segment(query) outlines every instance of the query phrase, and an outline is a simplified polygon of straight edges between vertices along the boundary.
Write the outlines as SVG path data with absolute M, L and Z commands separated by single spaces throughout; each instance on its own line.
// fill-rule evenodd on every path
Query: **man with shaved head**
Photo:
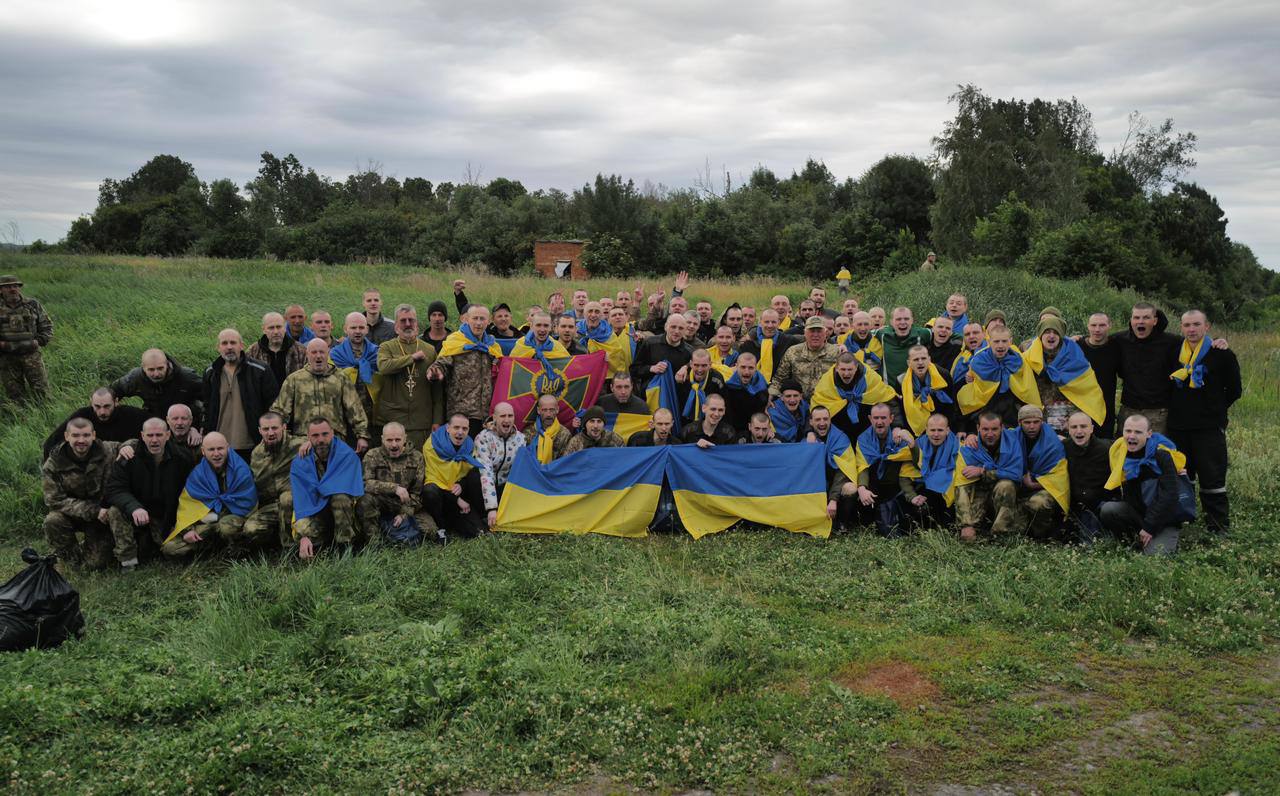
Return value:
M 315 339 L 320 339 L 326 342 L 332 348 L 334 344 L 332 335 L 333 325 L 332 316 L 328 311 L 318 310 L 311 314 L 311 329 Z
M 452 333 L 446 340 L 431 369 L 436 379 L 446 379 L 446 415 L 463 414 L 470 420 L 469 435 L 473 438 L 482 429 L 484 420 L 488 417 L 493 390 L 492 372 L 496 362 L 502 355 L 496 339 L 486 331 L 491 318 L 487 307 L 473 304 L 468 309 L 457 332 Z
M 329 419 L 333 433 L 352 445 L 358 454 L 363 453 L 369 446 L 368 419 L 354 386 L 329 359 L 329 348 L 323 341 L 314 339 L 306 345 L 307 367 L 286 378 L 271 409 L 283 417 L 294 437 L 306 436 L 306 423 L 310 418 L 321 417 Z
M 343 320 L 343 339 L 330 349 L 330 360 L 355 386 L 370 425 L 370 439 L 380 438 L 381 431 L 374 414 L 374 407 L 369 390 L 378 371 L 378 358 L 379 346 L 368 338 L 368 323 L 364 313 L 351 312 Z
M 527 443 L 518 426 L 513 406 L 506 402 L 500 402 L 493 408 L 492 423 L 478 434 L 475 443 L 474 454 L 479 461 L 488 466 L 488 471 L 481 467 L 481 480 L 492 479 L 493 490 L 500 499 L 506 485 L 512 464 L 519 449 Z
M 374 287 L 365 290 L 362 296 L 363 314 L 366 319 L 368 331 L 366 336 L 377 345 L 394 338 L 396 334 L 394 322 L 383 315 L 382 310 L 382 297 L 380 291 Z
M 161 551 L 166 558 L 186 558 L 198 552 L 225 544 L 231 557 L 241 557 L 250 552 L 243 531 L 247 517 L 258 501 L 250 466 L 234 451 L 230 449 L 227 437 L 216 431 L 211 431 L 204 438 L 202 445 L 202 458 L 188 475 L 185 490 L 190 499 L 204 503 L 209 512 L 193 520 L 180 511 L 178 522 L 162 544 Z
M 162 544 L 172 531 L 176 521 L 180 495 L 195 462 L 184 446 L 174 443 L 165 420 L 155 417 L 144 422 L 141 442 L 133 457 L 115 461 L 108 477 L 105 492 L 106 501 L 111 507 L 108 517 L 114 540 L 114 553 L 124 572 L 129 572 L 136 568 L 140 561 L 156 557 Z
M 284 315 L 286 323 L 286 334 L 300 344 L 305 344 L 315 337 L 314 333 L 306 324 L 307 316 L 304 308 L 298 304 L 293 304 L 286 308 Z
M 117 399 L 136 396 L 142 399 L 144 410 L 152 417 L 163 417 L 171 405 L 183 402 L 191 408 L 193 415 L 193 428 L 201 428 L 204 389 L 200 379 L 191 369 L 180 366 L 175 360 L 160 349 L 152 348 L 143 353 L 140 365 L 112 383 L 110 388 Z
M 380 446 L 370 450 L 363 461 L 364 494 L 359 503 L 360 514 L 364 524 L 366 537 L 371 540 L 383 538 L 395 543 L 411 545 L 436 538 L 436 526 L 431 516 L 423 507 L 421 494 L 426 475 L 422 451 L 408 447 L 405 427 L 397 422 L 389 422 L 383 426 Z
M 270 369 L 266 365 L 245 356 L 242 336 L 235 329 L 227 328 L 219 333 L 217 345 L 218 356 L 204 372 L 203 379 L 205 402 L 207 413 L 206 430 L 220 432 L 239 456 L 247 462 L 254 446 L 260 441 L 257 428 L 257 420 L 271 405 L 280 389 Z
M 117 443 L 139 438 L 143 422 L 150 417 L 144 410 L 119 402 L 109 388 L 100 387 L 91 394 L 88 406 L 78 409 L 49 435 L 43 446 L 43 455 L 46 459 L 63 440 L 70 421 L 80 418 L 90 422 L 97 441 Z
M 277 384 L 282 384 L 287 376 L 303 368 L 306 363 L 305 348 L 285 333 L 285 319 L 280 313 L 270 312 L 262 316 L 262 336 L 247 351 L 247 356 L 268 366 L 271 370 Z
M 114 562 L 112 555 L 112 535 L 108 525 L 109 509 L 105 504 L 104 495 L 107 478 L 120 443 L 99 441 L 96 437 L 92 422 L 87 418 L 73 417 L 66 424 L 62 442 L 58 444 L 42 466 L 44 502 L 49 512 L 44 517 L 43 530 L 47 541 L 59 560 L 72 567 L 88 566 L 93 569 L 109 569 Z M 78 533 L 85 538 L 82 545 L 78 538 Z

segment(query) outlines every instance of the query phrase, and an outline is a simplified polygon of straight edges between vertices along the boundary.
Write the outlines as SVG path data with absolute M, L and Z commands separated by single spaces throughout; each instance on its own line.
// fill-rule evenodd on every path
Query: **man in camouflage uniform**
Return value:
M 285 334 L 286 323 L 283 314 L 270 312 L 263 316 L 262 323 L 263 335 L 245 353 L 248 358 L 256 360 L 269 367 L 276 379 L 276 384 L 282 384 L 288 375 L 304 368 L 306 363 L 305 347 Z
M 307 367 L 286 377 L 271 410 L 280 414 L 295 437 L 305 437 L 307 420 L 316 417 L 330 418 L 334 431 L 352 446 L 359 455 L 369 447 L 368 420 L 356 389 L 346 375 L 338 370 L 329 359 L 329 347 L 323 340 L 313 339 L 306 345 Z
M 436 538 L 436 526 L 430 515 L 422 508 L 421 493 L 425 477 L 425 463 L 421 451 L 406 448 L 406 431 L 400 423 L 392 422 L 383 426 L 381 446 L 370 450 L 363 460 L 365 494 L 359 503 L 366 535 L 371 541 L 382 537 L 381 528 L 389 524 L 387 537 L 409 543 Z
M 8 399 L 18 401 L 29 391 L 33 397 L 46 398 L 49 392 L 48 380 L 40 350 L 51 342 L 53 334 L 52 321 L 37 300 L 24 298 L 21 291 L 23 284 L 15 275 L 0 276 L 0 382 Z
M 283 417 L 278 413 L 269 411 L 261 416 L 258 425 L 261 441 L 251 452 L 250 465 L 258 495 L 258 504 L 245 521 L 243 532 L 248 544 L 270 544 L 273 532 L 283 547 L 292 544 L 292 519 L 293 509 L 290 479 L 290 468 L 303 440 L 286 435 Z
M 112 383 L 109 387 L 118 399 L 134 396 L 142 398 L 144 410 L 152 417 L 165 417 L 171 406 L 179 403 L 188 406 L 192 415 L 192 429 L 200 429 L 202 425 L 204 386 L 200 378 L 193 370 L 181 366 L 162 350 L 152 348 L 143 353 L 140 365 Z M 198 440 L 188 440 L 193 444 L 198 444 Z
M 483 428 L 483 424 L 489 413 L 493 387 L 492 369 L 496 358 L 488 351 L 468 350 L 455 355 L 438 357 L 432 367 L 439 374 L 447 376 L 446 391 L 446 415 L 461 414 L 469 419 L 469 433 L 473 438 Z M 480 305 L 471 305 L 464 320 L 478 340 L 486 334 L 489 321 L 489 310 Z
M 319 549 L 335 546 L 339 549 L 348 549 L 363 530 L 358 519 L 357 507 L 359 498 L 348 494 L 338 493 L 329 496 L 327 506 L 317 514 L 297 520 L 293 527 L 297 540 L 296 548 L 300 559 L 311 560 Z M 329 464 L 334 442 L 334 433 L 331 423 L 325 418 L 317 417 L 302 423 L 307 435 L 304 456 L 308 455 L 307 466 L 314 466 L 317 478 L 323 478 Z M 294 489 L 291 477 L 291 491 Z
M 63 442 L 57 445 L 42 466 L 44 502 L 49 510 L 44 520 L 43 529 L 48 543 L 59 559 L 74 567 L 86 565 L 94 569 L 112 568 L 112 534 L 108 525 L 109 507 L 104 495 L 107 477 L 120 443 L 97 441 L 92 422 L 85 418 L 73 418 L 68 422 Z M 83 548 L 78 541 L 77 532 L 84 535 Z
M 181 559 L 215 546 L 219 541 L 227 543 L 231 557 L 240 557 L 249 552 L 245 544 L 244 529 L 246 518 L 235 513 L 225 503 L 221 511 L 209 513 L 193 524 L 162 544 L 161 551 L 166 558 Z M 229 458 L 238 454 L 230 449 L 228 439 L 221 432 L 211 431 L 202 440 L 202 459 L 208 463 L 218 480 L 220 489 L 225 489 L 229 470 Z
M 800 384 L 805 399 L 811 399 L 816 385 L 823 375 L 835 365 L 841 349 L 828 341 L 826 321 L 814 315 L 805 322 L 804 345 L 794 345 L 787 349 L 780 362 L 775 366 L 769 390 L 772 396 L 779 397 L 781 393 L 781 385 L 785 382 L 794 380 Z

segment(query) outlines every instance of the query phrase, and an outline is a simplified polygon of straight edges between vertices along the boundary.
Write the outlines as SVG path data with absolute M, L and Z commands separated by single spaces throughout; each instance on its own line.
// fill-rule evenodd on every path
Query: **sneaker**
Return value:
M 136 558 L 121 563 L 121 573 L 128 574 L 134 572 L 138 566 L 138 561 Z

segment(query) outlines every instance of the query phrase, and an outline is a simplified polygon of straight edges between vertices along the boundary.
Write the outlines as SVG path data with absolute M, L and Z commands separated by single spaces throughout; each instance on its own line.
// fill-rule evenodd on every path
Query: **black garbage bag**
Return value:
M 18 651 L 34 647 L 43 649 L 56 647 L 72 636 L 79 638 L 83 633 L 84 619 L 80 609 L 79 594 L 55 568 L 56 556 L 41 557 L 34 549 L 28 548 L 22 551 L 22 558 L 29 566 L 0 587 L 0 651 Z

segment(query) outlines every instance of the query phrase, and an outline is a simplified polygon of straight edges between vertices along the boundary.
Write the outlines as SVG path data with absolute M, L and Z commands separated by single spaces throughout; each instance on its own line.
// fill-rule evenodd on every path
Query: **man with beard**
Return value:
M 437 357 L 436 350 L 429 342 L 418 338 L 418 322 L 415 308 L 407 303 L 395 307 L 394 313 L 397 336 L 379 346 L 377 368 L 383 380 L 379 397 L 377 423 L 397 422 L 406 429 L 408 448 L 420 450 L 430 432 L 443 420 L 443 403 L 437 403 L 428 385 L 428 370 Z
M 246 519 L 243 529 L 244 536 L 250 544 L 271 545 L 273 535 L 286 550 L 292 544 L 292 531 L 293 507 L 290 478 L 291 465 L 304 441 L 286 434 L 284 420 L 279 413 L 268 411 L 259 418 L 258 431 L 261 440 L 251 453 L 250 466 L 258 496 L 258 504 Z
M 263 315 L 262 328 L 263 333 L 259 340 L 251 346 L 246 353 L 248 357 L 264 364 L 270 368 L 277 384 L 282 384 L 287 376 L 305 367 L 306 359 L 305 348 L 285 333 L 285 318 L 279 313 L 272 312 Z
M 809 296 L 809 300 L 813 302 L 817 314 L 833 320 L 841 313 L 825 305 L 826 293 L 824 288 L 820 287 L 812 287 Z
M 392 422 L 384 425 L 380 446 L 369 451 L 363 460 L 364 496 L 359 503 L 359 512 L 364 522 L 366 538 L 372 540 L 382 538 L 401 544 L 417 544 L 426 539 L 435 539 L 437 529 L 429 513 L 422 508 L 421 491 L 425 478 L 425 464 L 421 451 L 406 448 L 406 431 L 400 423 Z
M 121 442 L 139 438 L 143 422 L 149 417 L 145 410 L 120 403 L 109 388 L 101 387 L 92 393 L 88 406 L 78 409 L 52 432 L 43 444 L 43 458 L 47 458 L 53 450 L 65 441 L 65 432 L 72 420 L 84 419 L 90 422 L 97 442 Z
M 358 456 L 342 439 L 335 437 L 333 427 L 329 420 L 317 415 L 304 423 L 306 441 L 290 465 L 290 487 L 296 520 L 293 524 L 293 535 L 297 540 L 297 552 L 300 559 L 309 560 L 322 549 L 333 547 L 341 552 L 349 551 L 362 529 L 357 520 L 357 502 L 364 494 L 362 468 Z
M 164 541 L 161 550 L 165 558 L 184 558 L 224 542 L 231 557 L 241 557 L 250 551 L 245 542 L 243 528 L 247 517 L 258 502 L 253 475 L 248 464 L 229 447 L 228 440 L 220 432 L 212 431 L 203 438 L 201 460 L 189 474 L 173 530 Z M 207 509 L 207 513 L 199 514 L 199 509 Z
M 307 367 L 287 377 L 271 409 L 281 415 L 294 436 L 303 436 L 308 418 L 325 417 L 332 432 L 336 432 L 345 440 L 353 440 L 357 455 L 368 449 L 368 421 L 355 388 L 330 360 L 328 347 L 322 340 L 312 340 L 307 345 Z
M 120 443 L 98 441 L 91 420 L 74 416 L 66 424 L 62 443 L 57 444 L 42 465 L 43 498 L 48 511 L 43 522 L 44 535 L 54 554 L 67 565 L 76 568 L 87 566 L 92 569 L 110 569 L 114 561 L 112 554 L 112 535 L 108 522 L 110 510 L 105 497 L 105 484 Z M 77 537 L 77 533 L 84 536 L 83 545 Z
M 246 357 L 241 335 L 235 329 L 224 329 L 219 333 L 217 347 L 219 356 L 205 371 L 203 380 L 208 430 L 220 432 L 234 451 L 247 461 L 259 439 L 257 432 L 257 420 L 271 405 L 278 393 L 278 386 L 268 366 Z
M 362 298 L 363 304 L 363 313 L 366 319 L 367 327 L 367 338 L 377 345 L 394 338 L 396 334 L 395 326 L 393 321 L 384 317 L 382 313 L 382 298 L 379 290 L 371 288 L 364 291 Z
M 564 455 L 568 456 L 579 451 L 594 448 L 604 448 L 623 447 L 624 443 L 621 437 L 615 432 L 606 430 L 604 412 L 599 406 L 594 406 L 587 409 L 583 415 L 582 420 L 583 430 L 572 438 L 566 447 Z
M 111 384 L 110 388 L 117 399 L 136 396 L 142 399 L 144 411 L 151 417 L 163 417 L 174 403 L 184 403 L 191 408 L 193 416 L 193 427 L 197 429 L 201 427 L 203 388 L 201 380 L 191 369 L 183 367 L 161 350 L 152 348 L 142 354 L 141 366 L 132 370 Z
M 133 458 L 117 460 L 109 473 L 105 493 L 108 502 L 112 507 L 107 518 L 114 538 L 114 553 L 124 572 L 132 572 L 141 560 L 154 557 L 176 522 L 179 498 L 195 462 L 184 448 L 171 440 L 168 426 L 160 418 L 151 418 L 142 425 L 142 447 Z

